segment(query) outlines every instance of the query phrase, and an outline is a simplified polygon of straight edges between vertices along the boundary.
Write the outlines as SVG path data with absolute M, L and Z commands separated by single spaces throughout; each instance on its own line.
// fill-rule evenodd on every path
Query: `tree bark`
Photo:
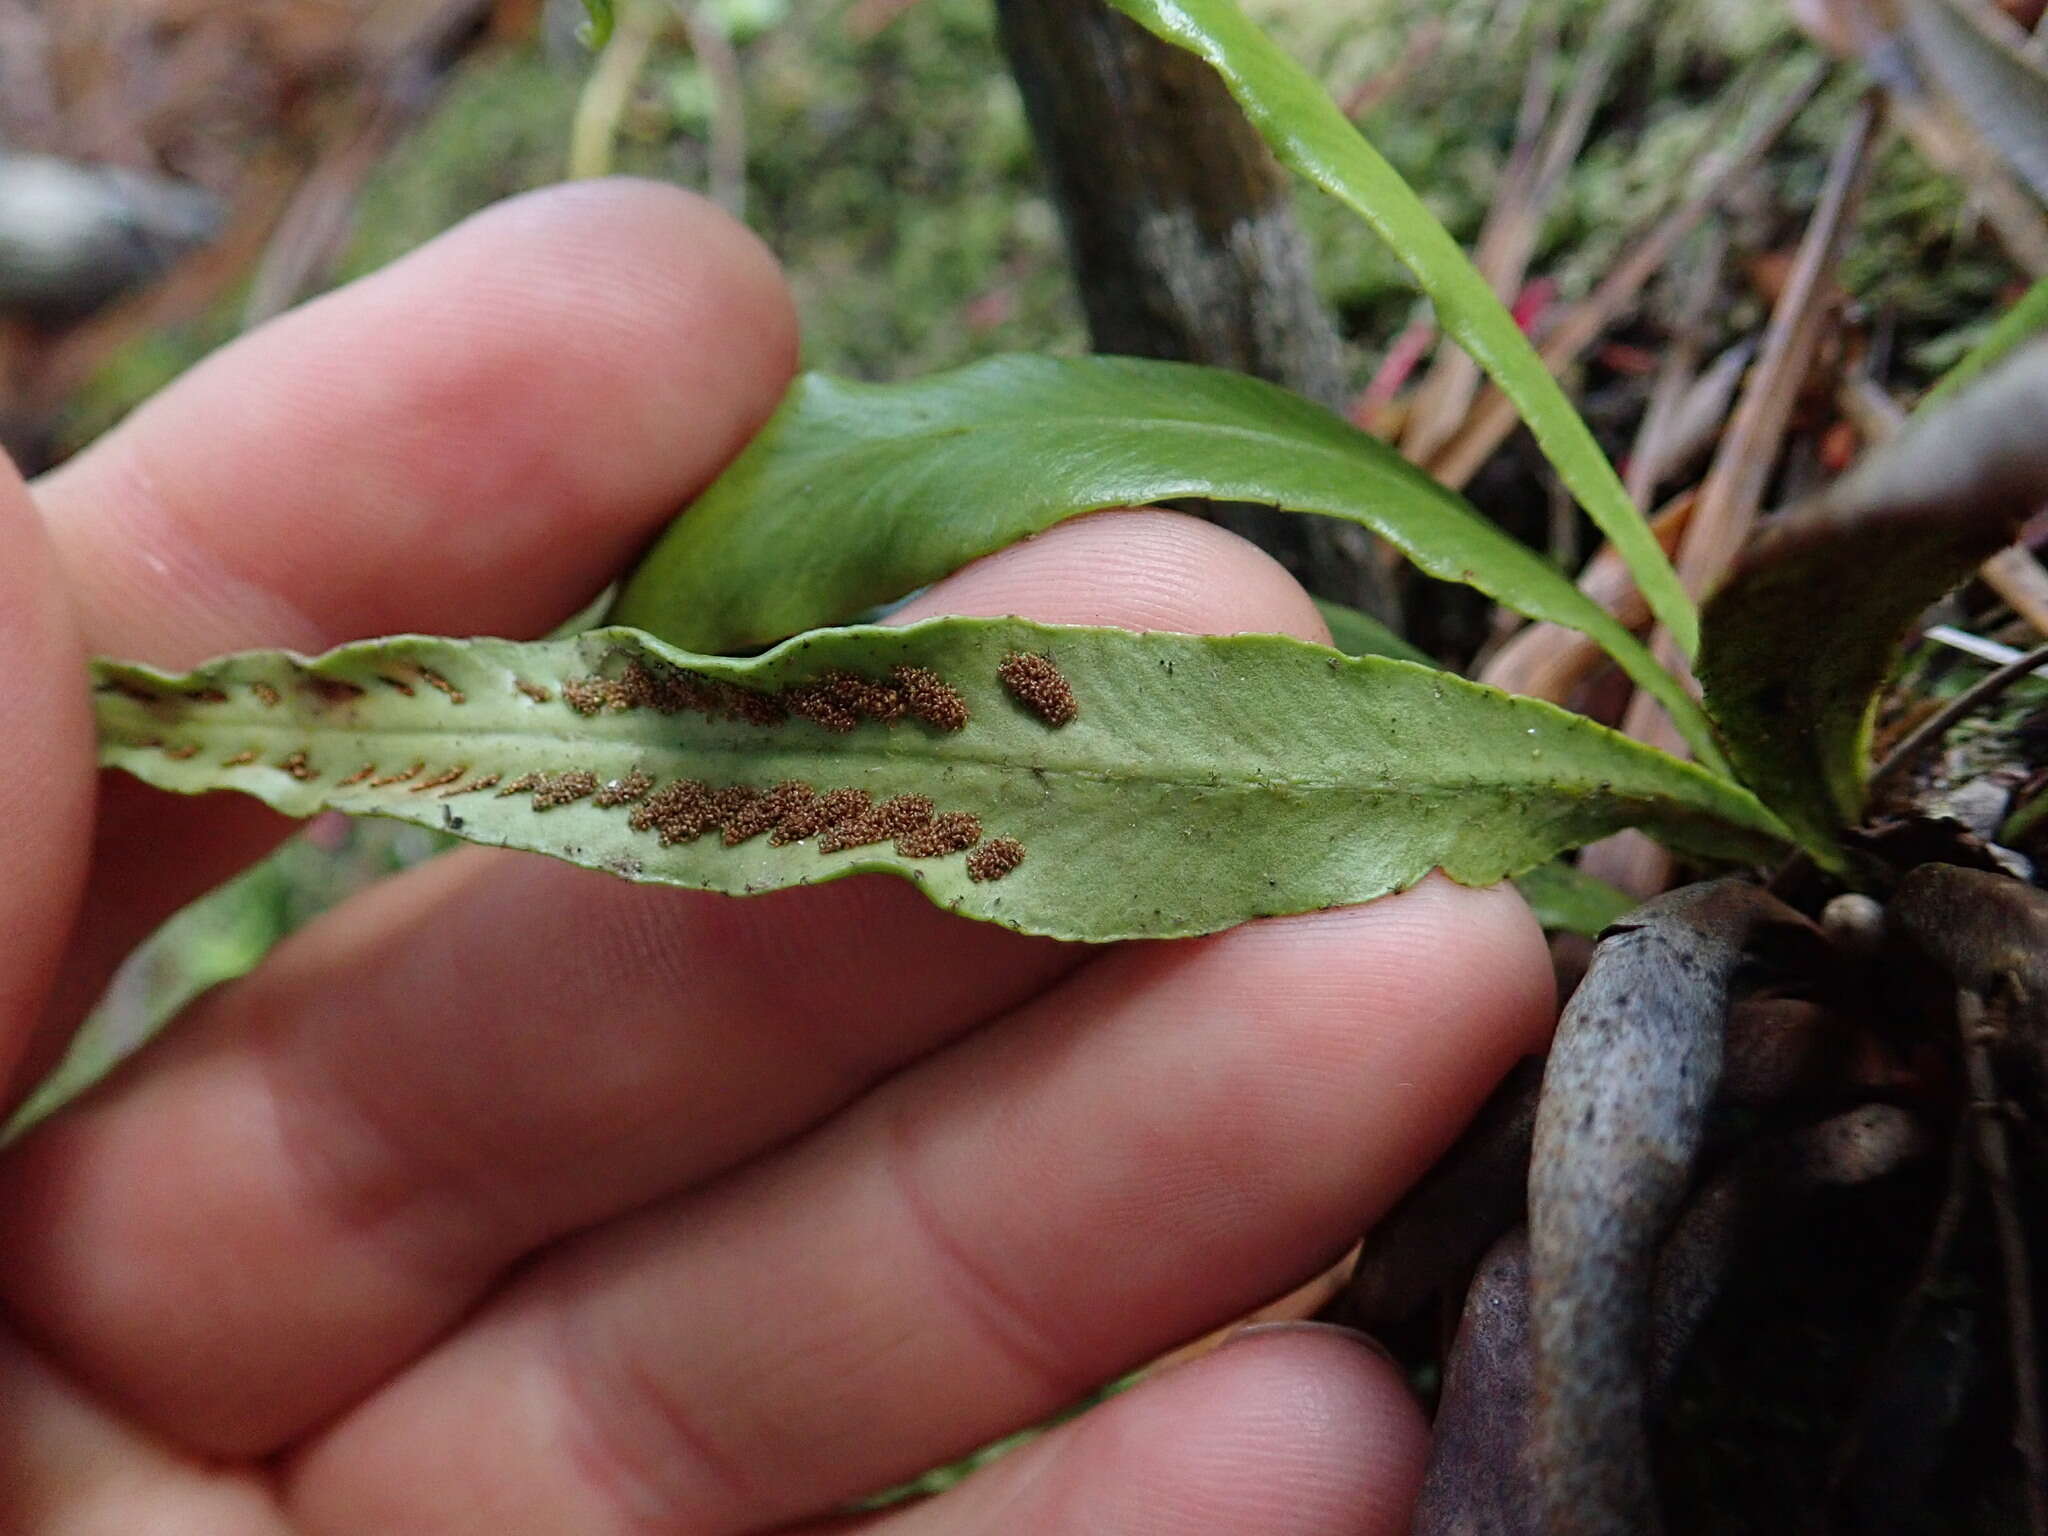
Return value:
M 1308 247 L 1292 215 L 1287 178 L 1208 65 L 1184 51 L 1163 43 L 1098 0 L 995 0 L 1001 34 L 1064 228 L 1093 346 L 1099 352 L 1188 361 L 1231 368 L 1281 384 L 1339 411 L 1347 390 L 1338 335 L 1314 288 Z M 1259 542 L 1319 594 L 1394 620 L 1393 591 L 1372 557 L 1372 538 L 1356 526 L 1262 507 L 1212 505 L 1202 509 L 1214 520 Z

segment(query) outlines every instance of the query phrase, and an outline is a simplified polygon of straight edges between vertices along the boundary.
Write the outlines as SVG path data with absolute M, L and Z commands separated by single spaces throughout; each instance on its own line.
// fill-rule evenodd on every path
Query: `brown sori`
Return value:
M 980 841 L 982 828 L 979 819 L 971 813 L 955 811 L 937 814 L 929 821 L 897 836 L 895 844 L 896 852 L 902 857 L 920 859 L 943 857 L 970 849 Z
M 982 845 L 969 855 L 965 866 L 970 879 L 979 882 L 998 880 L 1015 870 L 1024 861 L 1025 853 L 1023 845 L 1011 837 L 995 837 Z
M 602 808 L 611 808 L 635 802 L 644 797 L 653 786 L 654 780 L 644 772 L 634 771 L 621 778 L 610 780 L 602 786 L 595 797 L 594 804 Z
M 570 804 L 595 794 L 599 786 L 595 773 L 585 770 L 573 770 L 545 777 L 533 790 L 533 805 L 538 812 Z
M 466 702 L 466 695 L 443 675 L 429 668 L 421 667 L 420 676 L 432 687 L 446 696 L 452 704 L 460 705 Z
M 851 788 L 840 788 L 829 791 L 786 815 L 770 835 L 771 846 L 782 846 L 816 836 L 840 824 L 858 819 L 870 810 L 873 802 L 867 792 Z
M 561 686 L 562 699 L 579 714 L 589 716 L 598 714 L 623 712 L 632 706 L 628 693 L 619 683 L 599 677 L 564 682 Z
M 1026 709 L 1050 726 L 1063 727 L 1077 717 L 1078 707 L 1072 688 L 1053 661 L 1043 654 L 1011 652 L 999 664 L 998 677 L 1005 689 Z
M 709 788 L 698 780 L 680 780 L 653 792 L 636 805 L 629 818 L 629 825 L 636 831 L 656 831 L 663 847 L 692 841 L 711 828 L 715 820 Z
M 343 705 L 364 697 L 365 689 L 358 685 L 341 680 L 317 676 L 307 676 L 306 686 L 326 705 Z
M 922 722 L 940 731 L 953 732 L 962 729 L 970 720 L 970 711 L 963 696 L 934 671 L 919 666 L 899 665 L 892 669 L 891 675 L 904 700 L 909 713 Z
M 737 846 L 759 835 L 773 831 L 784 819 L 801 811 L 817 798 L 811 785 L 800 781 L 786 781 L 740 804 L 724 817 L 722 841 L 726 847 Z
M 934 807 L 930 798 L 916 793 L 894 797 L 876 805 L 864 815 L 834 826 L 820 837 L 817 847 L 821 853 L 832 853 L 889 841 L 914 832 L 932 818 Z
M 424 793 L 456 782 L 468 771 L 465 763 L 443 770 L 410 787 L 410 792 L 415 794 Z

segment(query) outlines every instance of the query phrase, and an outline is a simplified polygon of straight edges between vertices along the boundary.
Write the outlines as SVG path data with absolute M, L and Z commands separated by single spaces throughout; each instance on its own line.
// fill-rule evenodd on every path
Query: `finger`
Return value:
M 146 1532 L 151 1536 L 291 1536 L 269 1492 L 257 1477 L 194 1463 L 120 1422 L 4 1329 L 0 1327 L 0 1380 L 7 1382 L 7 1409 L 0 1441 L 0 1527 L 19 1536 L 89 1536 L 93 1533 Z
M 687 495 L 737 451 L 779 399 L 794 363 L 794 320 L 780 274 L 760 241 L 701 198 L 657 183 L 616 181 L 563 185 L 497 205 L 386 269 L 278 319 L 210 358 L 37 488 L 89 638 L 95 647 L 169 666 L 256 644 L 313 648 L 426 623 L 445 633 L 517 633 L 550 625 L 603 584 Z
M 739 447 L 774 407 L 794 366 L 794 320 L 774 261 L 754 237 L 703 200 L 654 183 L 606 182 L 559 187 L 497 206 L 383 271 L 263 327 L 209 359 L 36 489 L 90 649 L 179 668 L 221 652 L 266 645 L 318 651 L 347 639 L 401 631 L 522 635 L 544 631 L 589 598 Z M 102 827 L 92 897 L 95 921 L 70 966 L 74 1018 L 112 964 L 166 914 L 252 858 L 289 825 L 243 800 L 184 801 L 118 782 Z
M 1023 1530 L 1071 1536 L 1397 1536 L 1406 1532 L 1427 1449 L 1426 1425 L 1394 1368 L 1357 1338 L 1329 1328 L 1305 1325 L 1281 1330 L 1254 1330 L 1199 1361 L 1163 1373 L 978 1471 L 941 1497 L 868 1519 L 812 1526 L 792 1536 L 1008 1536 Z
M 1090 953 L 949 918 L 896 880 L 853 880 L 746 902 L 640 887 L 536 858 L 471 851 L 448 856 L 359 898 L 293 937 L 252 977 L 209 998 L 133 1072 L 23 1145 L 0 1172 L 0 1292 L 77 1366 L 140 1413 L 220 1454 L 265 1452 L 346 1405 L 465 1313 L 503 1268 L 534 1246 L 732 1164 L 815 1123 L 901 1064 L 1025 997 Z M 1316 610 L 1268 556 L 1205 523 L 1157 512 L 1087 519 L 987 561 L 925 602 L 1000 612 L 1021 605 L 1048 619 L 1316 631 Z
M 0 720 L 7 722 L 4 768 L 0 768 L 0 847 L 5 849 L 6 878 L 0 881 L 0 1105 L 10 1101 L 7 1089 L 57 971 L 84 877 L 93 792 L 93 749 L 83 657 L 49 545 L 14 467 L 0 454 L 0 653 Z
M 1332 1258 L 1413 1179 L 1548 1022 L 1549 974 L 1540 935 L 1512 891 L 1472 892 L 1439 879 L 1369 906 L 1253 924 L 1202 940 L 1128 946 L 1109 953 L 1016 1013 L 900 1074 L 811 1136 L 711 1186 L 574 1241 L 538 1264 L 473 1322 L 316 1442 L 296 1469 L 292 1494 L 313 1525 L 370 1498 L 384 1528 L 463 1528 L 425 1475 L 450 1459 L 526 1511 L 521 1529 L 741 1532 L 820 1512 L 1041 1417 L 1097 1383 L 1283 1291 Z

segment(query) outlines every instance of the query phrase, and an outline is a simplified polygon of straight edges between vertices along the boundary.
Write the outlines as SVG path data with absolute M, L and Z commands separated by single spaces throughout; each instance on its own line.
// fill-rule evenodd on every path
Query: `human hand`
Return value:
M 464 848 L 373 888 L 293 935 L 250 977 L 209 994 L 129 1067 L 0 1158 L 0 1527 L 30 1536 L 747 1531 L 1325 1533 L 1405 1531 L 1425 1432 L 1392 1367 L 1331 1329 L 1259 1332 L 1149 1381 L 924 1505 L 837 1523 L 834 1508 L 1021 1425 L 1314 1274 L 1423 1169 L 1551 1016 L 1541 937 L 1515 895 L 1430 882 L 1367 907 L 1255 923 L 1202 940 L 1085 949 L 950 918 L 901 882 L 870 876 L 743 901 L 633 885 L 533 856 Z M 752 238 L 692 197 L 644 184 L 565 187 L 501 206 L 382 273 L 265 328 L 210 360 L 34 491 L 0 483 L 0 702 L 11 744 L 0 786 L 0 1073 L 20 1089 L 52 1056 L 121 955 L 170 911 L 262 852 L 286 826 L 251 800 L 176 800 L 110 775 L 95 802 L 82 655 L 100 651 L 177 668 L 238 647 L 322 648 L 379 632 L 538 634 L 583 602 L 766 418 L 794 367 L 794 320 L 779 274 Z M 1301 589 L 1254 548 L 1191 518 L 1140 512 L 1079 520 L 980 563 L 925 594 L 915 611 L 1326 637 Z

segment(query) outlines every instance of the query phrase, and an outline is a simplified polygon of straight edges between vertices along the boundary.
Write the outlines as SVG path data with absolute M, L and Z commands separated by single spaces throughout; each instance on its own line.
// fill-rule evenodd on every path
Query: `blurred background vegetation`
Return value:
M 1017 94 L 1004 68 L 988 0 L 705 0 L 701 8 L 733 44 L 745 125 L 745 216 L 788 265 L 804 319 L 807 366 L 876 379 L 918 375 L 1004 350 L 1080 351 L 1084 339 L 1053 211 L 1044 194 Z M 1304 59 L 1461 240 L 1475 238 L 1515 138 L 1518 100 L 1532 50 L 1561 38 L 1563 65 L 1604 9 L 1594 0 L 1266 0 L 1248 7 Z M 574 6 L 477 5 L 481 29 L 451 46 L 406 124 L 346 194 L 299 297 L 383 265 L 491 201 L 563 178 L 592 58 L 574 39 Z M 1756 95 L 1802 51 L 1782 7 L 1683 0 L 1661 9 L 1617 82 L 1549 213 L 1533 267 L 1565 300 L 1584 295 L 1683 182 L 1737 85 Z M 1910 329 L 1909 367 L 1930 375 L 1965 349 L 2013 271 L 1972 227 L 1966 190 L 1898 142 L 1888 152 L 1842 274 L 1852 297 Z M 130 336 L 59 402 L 53 452 L 72 452 L 243 324 L 253 260 L 196 306 Z M 614 123 L 613 168 L 704 188 L 719 83 L 676 27 L 662 27 Z M 1398 263 L 1350 216 L 1306 188 L 1297 205 L 1360 386 L 1418 305 Z M 1752 201 L 1745 243 L 1760 257 L 1795 231 L 1856 82 L 1846 77 L 1788 136 Z M 298 146 L 316 172 L 352 145 Z M 350 5 L 298 5 L 343 32 Z M 1722 321 L 1733 335 L 1757 321 L 1754 297 Z M 0 107 L 0 144 L 34 147 Z M 326 46 L 322 68 L 346 67 L 345 37 Z M 156 8 L 184 17 L 205 7 L 164 2 Z M 118 10 L 147 14 L 150 0 L 130 0 Z M 369 25 L 383 5 L 356 0 Z M 288 13 L 290 5 L 221 8 Z

